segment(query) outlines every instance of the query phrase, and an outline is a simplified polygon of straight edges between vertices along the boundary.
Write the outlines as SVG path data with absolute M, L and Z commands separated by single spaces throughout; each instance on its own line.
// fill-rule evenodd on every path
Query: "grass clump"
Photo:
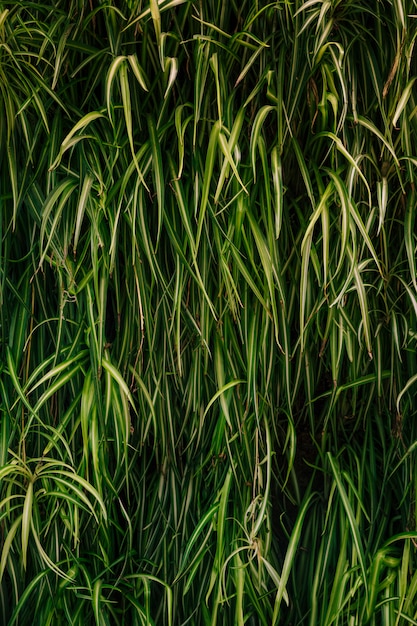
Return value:
M 415 3 L 294 1 L 225 3 L 185 1 L 0 3 L 1 216 L 0 225 L 1 434 L 0 441 L 0 613 L 2 624 L 143 624 L 332 625 L 417 623 L 415 418 L 417 288 L 415 258 Z

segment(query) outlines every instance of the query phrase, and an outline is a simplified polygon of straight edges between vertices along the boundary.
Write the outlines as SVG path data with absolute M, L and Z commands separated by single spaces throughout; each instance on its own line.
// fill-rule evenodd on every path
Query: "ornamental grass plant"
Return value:
M 404 626 L 417 623 L 416 441 L 417 339 L 416 221 L 417 129 L 416 63 L 417 3 L 413 0 L 292 0 L 228 0 L 122 0 L 21 2 L 0 2 L 0 623 L 10 626 L 125 626 L 245 625 Z

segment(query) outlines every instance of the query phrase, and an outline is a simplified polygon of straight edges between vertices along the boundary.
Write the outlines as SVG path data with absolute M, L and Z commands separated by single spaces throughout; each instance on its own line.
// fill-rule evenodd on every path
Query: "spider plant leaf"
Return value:
M 148 92 L 149 90 L 148 85 L 147 87 L 149 81 L 145 75 L 144 71 L 140 64 L 136 54 L 132 54 L 127 56 L 130 66 L 138 82 L 144 91 Z
M 23 404 L 29 412 L 32 417 L 37 417 L 32 407 L 26 397 L 24 393 L 18 378 L 14 361 L 12 353 L 9 347 L 7 345 L 6 353 L 7 359 L 8 371 L 12 381 L 14 388 Z
M 224 400 L 224 393 L 228 390 L 246 381 L 238 379 L 237 380 L 231 381 L 222 385 L 210 400 L 205 409 L 203 415 L 203 420 L 210 409 L 217 399 L 223 400 L 222 408 L 225 413 L 226 420 L 230 429 L 232 429 L 232 423 L 231 423 L 227 404 Z
M 253 65 L 255 61 L 262 52 L 267 45 L 265 42 L 260 42 L 259 46 L 253 53 L 244 67 L 241 71 L 235 83 L 235 87 L 237 87 L 239 83 L 243 80 Z
M 158 0 L 150 0 L 150 11 L 154 27 L 156 39 L 158 46 L 160 45 L 161 35 L 161 16 L 159 7 Z
M 77 209 L 75 229 L 74 231 L 73 248 L 74 258 L 76 255 L 79 239 L 85 211 L 92 185 L 94 180 L 92 174 L 87 174 L 84 179 L 79 198 Z
M 73 472 L 59 468 L 60 469 L 48 469 L 48 471 L 43 473 L 43 477 L 48 477 L 69 491 L 74 493 L 83 503 L 87 505 L 89 509 L 96 519 L 97 523 L 99 520 L 92 504 L 84 492 L 90 493 L 100 506 L 104 520 L 107 520 L 107 511 L 103 500 L 98 491 L 85 479 L 81 476 Z
M 227 473 L 222 487 L 218 495 L 219 497 L 219 507 L 216 514 L 216 532 L 217 536 L 216 553 L 214 559 L 210 580 L 206 596 L 206 604 L 212 593 L 215 586 L 219 584 L 219 576 L 221 571 L 224 558 L 224 546 L 226 521 L 226 512 L 232 476 L 232 471 L 230 467 Z M 213 601 L 217 606 L 217 598 Z
M 181 565 L 175 578 L 173 584 L 183 576 L 186 571 L 190 569 L 194 561 L 194 559 L 188 564 L 191 553 L 195 544 L 202 534 L 203 530 L 208 523 L 212 521 L 219 508 L 219 502 L 217 502 L 211 506 L 201 518 L 192 533 L 188 541 L 184 552 L 181 559 Z M 210 527 L 210 533 L 211 531 L 211 525 Z M 207 536 L 205 538 L 207 541 Z M 198 554 L 200 549 L 199 547 Z
M 415 256 L 414 252 L 415 248 L 414 234 L 415 214 L 414 208 L 415 206 L 415 195 L 414 190 L 408 195 L 404 220 L 404 239 L 409 267 L 410 274 L 413 285 L 417 294 L 416 266 L 415 261 Z
M 196 249 L 198 249 L 199 245 L 208 203 L 210 189 L 216 155 L 218 148 L 220 130 L 220 126 L 219 122 L 216 122 L 213 127 L 210 136 L 209 144 L 207 149 L 201 197 L 198 209 L 198 222 L 196 240 Z
M 397 124 L 400 117 L 409 100 L 416 77 L 409 80 L 399 100 L 392 119 L 392 123 L 393 127 L 397 129 Z
M 18 200 L 19 196 L 18 189 L 18 179 L 14 146 L 8 144 L 7 149 L 7 154 L 9 169 L 11 186 L 12 190 L 13 204 L 13 210 L 12 227 L 14 231 L 16 224 L 16 220 L 18 208 Z
M 124 394 L 128 400 L 134 411 L 135 409 L 135 404 L 130 391 L 124 379 L 121 374 L 118 370 L 107 358 L 102 358 L 102 366 L 111 376 L 117 383 L 120 389 Z
M 125 63 L 126 57 L 121 55 L 114 58 L 110 67 L 109 68 L 106 80 L 106 97 L 107 111 L 109 120 L 113 123 L 112 110 L 114 107 L 114 102 L 112 98 L 113 83 L 120 70 L 120 67 Z
M 408 391 L 413 384 L 417 381 L 417 374 L 415 374 L 408 379 L 406 384 L 405 385 L 401 390 L 397 397 L 396 402 L 397 413 L 400 414 L 400 404 L 403 397 Z
M 153 165 L 152 170 L 154 183 L 156 191 L 158 210 L 158 219 L 157 223 L 158 225 L 156 239 L 156 247 L 158 244 L 163 220 L 165 200 L 165 185 L 162 160 L 162 157 L 158 135 L 153 119 L 148 116 L 148 125 L 150 137 L 150 141 L 152 148 L 152 163 Z
M 372 132 L 380 141 L 388 151 L 391 155 L 398 172 L 400 168 L 398 158 L 394 148 L 389 141 L 385 138 L 381 132 L 370 120 L 366 119 L 361 116 L 358 116 L 358 123 Z M 402 180 L 400 176 L 399 178 L 400 183 L 402 187 Z
M 167 81 L 167 85 L 164 94 L 164 100 L 166 100 L 172 88 L 175 83 L 179 70 L 178 65 L 178 59 L 175 57 L 166 57 L 165 60 L 165 68 L 164 66 L 165 73 L 169 72 Z
M 277 624 L 279 618 L 282 600 L 284 600 L 288 605 L 289 601 L 288 591 L 286 587 L 290 574 L 298 544 L 301 538 L 302 527 L 309 507 L 313 498 L 313 494 L 310 494 L 305 500 L 299 512 L 290 538 L 281 572 L 278 589 L 275 597 L 272 621 L 273 625 Z
M 281 232 L 283 217 L 284 199 L 283 201 L 284 192 L 282 174 L 282 165 L 280 156 L 278 151 L 278 147 L 274 147 L 271 153 L 271 168 L 274 191 L 275 207 L 275 236 L 277 240 Z
M 99 579 L 94 582 L 92 593 L 92 601 L 94 617 L 96 622 L 96 626 L 101 626 L 103 622 L 102 619 L 102 612 L 103 614 L 101 603 L 101 591 L 103 583 L 101 579 Z
M 0 562 L 0 581 L 2 581 L 7 562 L 14 538 L 22 522 L 23 514 L 18 516 L 11 526 L 3 542 L 3 544 Z
M 238 170 L 225 135 L 220 131 L 218 137 L 220 147 L 224 155 L 227 162 L 230 167 L 243 190 L 248 196 L 248 192 L 249 193 L 239 175 Z M 217 192 L 214 200 L 216 201 L 217 197 Z
M 270 105 L 264 105 L 258 112 L 253 123 L 251 134 L 250 142 L 251 150 L 251 160 L 253 172 L 254 181 L 256 181 L 256 175 L 257 171 L 256 162 L 256 151 L 258 144 L 258 140 L 263 128 L 266 119 L 269 113 L 274 110 L 274 107 Z
M 360 567 L 367 600 L 369 602 L 369 594 L 368 581 L 365 560 L 365 554 L 356 519 L 352 508 L 352 504 L 342 482 L 340 472 L 336 459 L 333 458 L 329 451 L 327 454 L 335 482 L 337 486 L 337 490 L 343 504 L 349 522 L 349 526 L 356 549 L 356 554 Z
M 154 6 L 154 11 L 156 15 L 162 11 L 166 11 L 182 4 L 190 1 L 188 0 L 152 0 L 155 6 L 157 3 L 157 7 Z M 143 10 L 138 17 L 137 17 L 129 23 L 129 27 L 137 22 L 142 20 L 152 14 L 152 7 L 150 4 L 149 7 Z
M 225 146 L 226 138 L 221 132 L 218 137 L 222 136 L 221 143 L 221 148 L 225 157 L 223 162 L 221 171 L 219 176 L 217 188 L 214 197 L 214 202 L 217 203 L 218 201 L 226 179 L 229 175 L 229 169 L 231 168 L 240 184 L 247 194 L 248 193 L 239 175 L 236 164 L 234 163 L 233 154 L 238 151 L 238 140 L 242 127 L 245 113 L 244 108 L 241 108 L 235 118 L 228 142 Z
M 274 281 L 280 282 L 280 278 L 277 272 L 273 271 L 272 259 L 263 236 L 255 220 L 250 211 L 247 212 L 247 213 L 250 224 L 265 275 L 267 284 L 272 312 L 272 319 L 274 320 L 275 338 L 277 343 L 282 351 L 283 351 L 279 341 L 279 328 L 278 311 L 276 303 L 275 288 Z M 281 286 L 279 291 L 283 292 L 283 288 Z
M 54 170 L 60 163 L 65 152 L 73 145 L 74 140 L 78 140 L 83 138 L 83 134 L 78 137 L 73 137 L 80 131 L 81 131 L 92 122 L 97 119 L 104 117 L 104 114 L 98 111 L 93 111 L 84 115 L 74 126 L 71 130 L 66 136 L 62 142 L 60 148 L 59 153 L 55 160 L 50 167 L 50 171 Z
M 34 479 L 30 479 L 28 483 L 24 501 L 23 511 L 21 519 L 21 534 L 22 556 L 22 560 L 24 571 L 27 567 L 27 557 L 29 537 L 30 530 L 32 522 L 33 492 Z

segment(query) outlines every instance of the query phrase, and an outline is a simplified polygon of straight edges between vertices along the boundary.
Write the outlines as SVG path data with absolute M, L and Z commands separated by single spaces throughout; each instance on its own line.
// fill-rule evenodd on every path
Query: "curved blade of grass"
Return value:
M 341 474 L 337 462 L 333 457 L 329 451 L 327 455 L 333 475 L 335 481 L 337 486 L 337 490 L 346 512 L 352 537 L 356 548 L 356 553 L 360 567 L 367 603 L 369 602 L 369 593 L 367 572 L 365 562 L 365 554 L 359 530 L 351 503 L 341 480 Z
M 81 131 L 92 122 L 97 119 L 104 117 L 104 114 L 98 111 L 93 111 L 83 116 L 74 126 L 71 131 L 67 134 L 62 143 L 60 147 L 59 153 L 55 160 L 51 165 L 49 169 L 51 171 L 57 168 L 61 161 L 63 155 L 73 144 L 74 135 L 80 131 Z
M 299 512 L 292 532 L 282 568 L 278 589 L 275 597 L 272 621 L 272 626 L 278 623 L 280 617 L 280 613 L 282 600 L 288 599 L 288 595 L 286 587 L 291 571 L 295 557 L 297 548 L 301 537 L 302 528 L 308 509 L 315 494 L 310 494 L 305 500 Z
M 27 489 L 25 496 L 23 511 L 21 521 L 21 534 L 22 556 L 22 560 L 24 571 L 27 567 L 27 556 L 29 536 L 30 528 L 32 524 L 32 517 L 33 495 L 33 480 L 30 480 L 28 484 Z
M 195 558 L 188 564 L 191 552 L 196 542 L 200 537 L 207 524 L 212 521 L 219 508 L 219 502 L 215 502 L 200 519 L 187 543 L 185 550 L 181 558 L 181 564 L 173 583 L 174 584 L 191 568 L 194 563 Z M 207 535 L 204 539 L 207 540 Z M 210 534 L 212 529 L 210 528 Z M 201 546 L 198 552 L 200 552 Z
M 23 515 L 20 515 L 13 523 L 8 531 L 7 535 L 3 541 L 3 545 L 2 550 L 0 562 L 0 582 L 2 581 L 5 568 L 6 568 L 7 561 L 14 538 L 20 525 L 22 521 Z
M 148 120 L 148 125 L 150 137 L 150 142 L 152 149 L 152 173 L 156 191 L 158 210 L 158 223 L 156 238 L 156 248 L 157 248 L 160 237 L 164 212 L 164 206 L 165 202 L 164 200 L 165 192 L 164 188 L 165 186 L 163 170 L 161 149 L 156 128 L 153 120 L 149 115 Z

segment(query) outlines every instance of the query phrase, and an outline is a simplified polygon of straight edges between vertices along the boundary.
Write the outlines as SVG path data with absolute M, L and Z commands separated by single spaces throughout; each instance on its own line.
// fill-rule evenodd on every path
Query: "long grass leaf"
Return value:
M 369 595 L 367 574 L 365 560 L 365 554 L 358 526 L 352 507 L 351 503 L 342 482 L 339 468 L 336 461 L 329 451 L 327 454 L 337 488 L 338 493 L 340 497 L 347 515 L 352 536 L 356 549 L 356 553 L 360 566 L 363 583 L 367 600 Z
M 301 537 L 302 527 L 313 496 L 311 493 L 306 499 L 301 508 L 298 514 L 297 519 L 293 528 L 282 568 L 278 589 L 275 597 L 272 621 L 273 625 L 277 624 L 279 620 L 282 600 L 289 604 L 289 598 L 287 589 L 287 585 L 293 565 L 298 544 Z

